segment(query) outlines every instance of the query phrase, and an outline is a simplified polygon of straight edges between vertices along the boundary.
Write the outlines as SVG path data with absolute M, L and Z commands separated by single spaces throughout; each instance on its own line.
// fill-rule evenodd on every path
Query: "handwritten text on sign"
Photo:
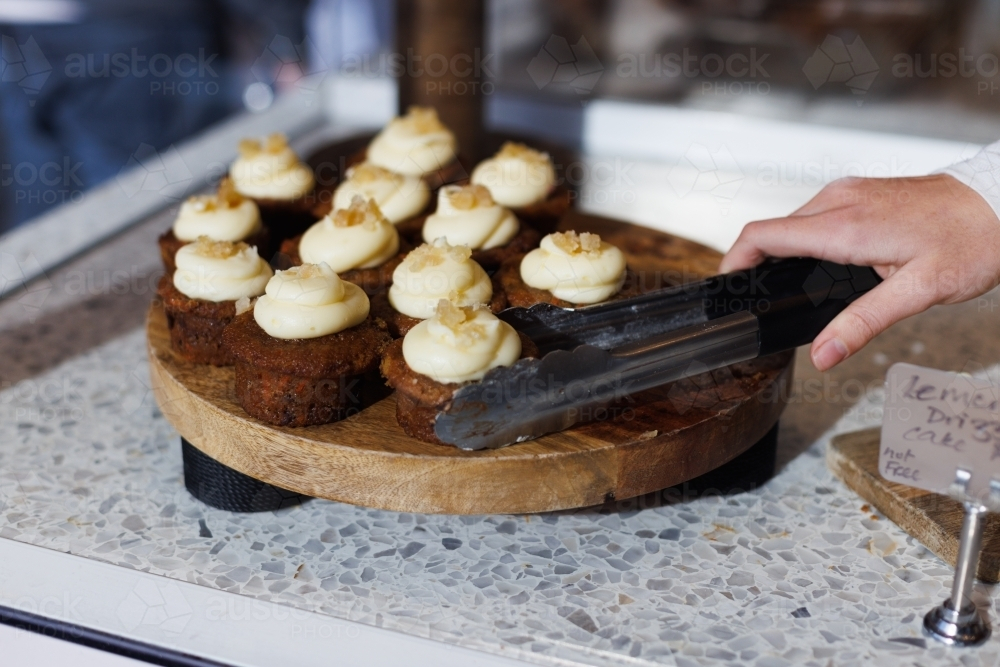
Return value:
M 968 494 L 982 498 L 988 497 L 991 476 L 1000 476 L 1000 388 L 983 379 L 898 362 L 890 368 L 886 377 L 886 398 L 880 448 L 879 471 L 886 480 L 945 494 L 959 466 L 972 472 Z

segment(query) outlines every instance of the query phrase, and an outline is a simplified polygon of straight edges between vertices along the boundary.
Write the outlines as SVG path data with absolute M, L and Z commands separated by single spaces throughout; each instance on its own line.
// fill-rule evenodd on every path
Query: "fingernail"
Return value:
M 845 344 L 837 338 L 832 338 L 821 345 L 812 355 L 812 360 L 815 367 L 820 371 L 824 371 L 834 366 L 844 360 L 848 355 L 848 350 Z

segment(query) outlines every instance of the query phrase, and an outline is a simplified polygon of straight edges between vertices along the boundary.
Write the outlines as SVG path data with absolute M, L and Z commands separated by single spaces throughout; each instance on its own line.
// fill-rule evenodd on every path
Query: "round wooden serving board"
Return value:
M 204 453 L 231 468 L 272 485 L 311 496 L 395 511 L 456 514 L 533 513 L 594 505 L 656 491 L 699 476 L 731 460 L 762 438 L 777 420 L 785 406 L 794 352 L 787 352 L 736 365 L 639 394 L 594 421 L 563 432 L 497 450 L 471 452 L 418 441 L 405 435 L 396 422 L 394 395 L 338 423 L 297 429 L 270 426 L 247 416 L 235 401 L 232 369 L 184 363 L 171 352 L 164 313 L 159 305 L 152 305 L 147 325 L 153 387 L 160 409 L 181 435 Z M 693 242 L 626 223 L 572 212 L 563 222 L 562 228 L 596 232 L 625 251 L 630 266 L 652 285 L 660 276 L 671 282 L 714 274 L 720 254 Z

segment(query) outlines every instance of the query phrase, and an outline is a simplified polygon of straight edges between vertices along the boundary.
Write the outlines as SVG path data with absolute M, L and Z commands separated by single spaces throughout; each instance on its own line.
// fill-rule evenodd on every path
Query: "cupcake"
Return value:
M 442 237 L 453 245 L 465 245 L 473 250 L 472 258 L 487 270 L 494 270 L 505 260 L 512 256 L 524 253 L 538 245 L 539 234 L 533 228 L 520 222 L 513 212 L 495 202 L 487 189 L 481 185 L 471 184 L 463 186 L 453 185 L 443 187 L 439 192 L 437 210 L 426 218 L 422 232 L 422 239 L 428 243 Z
M 341 280 L 329 266 L 309 264 L 276 273 L 266 285 L 265 294 L 257 299 L 252 309 L 237 316 L 224 332 L 224 341 L 235 361 L 235 390 L 237 401 L 250 416 L 270 424 L 296 427 L 327 423 L 342 419 L 361 408 L 363 391 L 377 371 L 381 351 L 390 338 L 384 329 L 369 317 L 369 301 L 363 290 L 351 283 Z
M 220 184 L 216 194 L 192 196 L 182 204 L 171 229 L 159 237 L 160 254 L 167 274 L 172 274 L 175 269 L 174 256 L 181 247 L 205 236 L 217 241 L 243 242 L 256 247 L 265 258 L 269 255 L 269 233 L 262 223 L 258 208 L 252 200 L 245 198 L 236 191 L 231 180 L 225 177 Z
M 260 258 L 255 248 L 241 242 L 215 241 L 203 236 L 196 241 L 180 248 L 175 255 L 176 269 L 173 274 L 161 277 L 157 288 L 166 314 L 172 349 L 186 361 L 220 366 L 233 364 L 233 360 L 223 344 L 222 331 L 236 316 L 237 304 L 264 293 L 265 286 L 272 277 L 272 272 L 267 262 Z
M 453 133 L 441 123 L 436 111 L 429 107 L 411 106 L 405 116 L 394 118 L 369 144 L 365 156 L 367 162 L 400 174 L 423 178 L 432 189 L 454 182 L 467 176 L 457 157 L 457 142 Z
M 480 163 L 472 172 L 471 183 L 485 186 L 490 192 L 495 202 L 512 210 L 522 220 L 542 232 L 552 232 L 571 204 L 571 194 L 567 187 L 557 187 L 555 171 L 549 155 L 532 149 L 521 143 L 506 142 L 495 156 Z
M 394 224 L 402 236 L 415 239 L 419 237 L 419 233 L 430 198 L 430 191 L 425 181 L 420 176 L 400 174 L 368 162 L 364 162 L 349 169 L 345 180 L 336 188 L 331 202 L 319 217 L 325 216 L 329 211 L 349 207 L 355 196 L 359 196 L 366 200 L 374 200 L 385 217 Z M 323 209 L 313 209 L 317 212 Z
M 388 346 L 381 364 L 382 375 L 396 391 L 397 421 L 408 435 L 429 442 L 440 442 L 434 434 L 435 415 L 444 408 L 458 389 L 467 384 L 481 380 L 491 368 L 511 365 L 520 358 L 538 356 L 537 348 L 530 340 L 499 319 L 483 306 L 459 307 L 442 298 L 438 303 L 433 316 L 417 324 L 405 336 Z
M 471 250 L 465 246 L 452 246 L 442 237 L 432 243 L 421 245 L 409 253 L 393 272 L 392 283 L 387 293 L 378 295 L 372 299 L 373 314 L 386 322 L 390 333 L 396 337 L 404 336 L 417 324 L 433 315 L 439 301 L 444 298 L 461 308 L 485 303 L 493 313 L 499 313 L 505 306 L 506 302 L 501 291 L 495 288 L 489 276 L 481 266 L 471 259 Z
M 284 134 L 271 134 L 264 142 L 245 138 L 239 145 L 239 155 L 230 168 L 230 176 L 237 191 L 242 195 L 254 200 L 260 210 L 264 223 L 278 240 L 301 234 L 315 219 L 311 211 L 319 197 L 316 191 L 315 178 L 310 167 L 303 163 L 289 146 Z
M 568 308 L 599 303 L 610 299 L 625 298 L 639 294 L 638 281 L 627 268 L 625 258 L 620 249 L 602 240 L 597 234 L 569 231 L 550 234 L 543 238 L 538 248 L 521 257 L 513 257 L 504 263 L 496 276 L 510 307 L 529 307 L 541 302 Z
M 290 265 L 326 263 L 343 279 L 360 286 L 370 295 L 383 291 L 391 284 L 393 272 L 402 260 L 408 247 L 401 244 L 398 231 L 385 217 L 374 200 L 365 200 L 356 195 L 348 208 L 338 209 L 313 225 L 300 237 L 290 239 L 283 244 L 281 251 Z

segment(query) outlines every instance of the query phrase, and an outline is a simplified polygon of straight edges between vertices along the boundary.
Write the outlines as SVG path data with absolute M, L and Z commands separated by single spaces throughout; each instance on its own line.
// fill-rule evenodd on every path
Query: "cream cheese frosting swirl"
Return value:
M 299 246 L 299 255 L 304 263 L 325 263 L 338 273 L 354 269 L 374 268 L 383 264 L 398 253 L 400 243 L 398 231 L 385 217 L 374 200 L 366 200 L 356 195 L 348 208 L 336 209 L 308 229 L 302 237 Z
M 491 279 L 478 263 L 471 259 L 471 250 L 465 246 L 451 246 L 442 237 L 430 244 L 425 244 L 413 250 L 394 271 L 392 285 L 388 292 L 389 302 L 396 311 L 413 318 L 426 319 L 432 316 L 439 301 L 445 299 L 460 307 L 489 303 L 493 293 Z
M 269 136 L 264 142 L 248 139 L 242 140 L 239 145 L 239 157 L 231 164 L 230 175 L 238 192 L 245 196 L 257 199 L 295 200 L 311 192 L 315 183 L 315 179 L 311 169 L 300 161 L 297 155 L 288 145 L 285 136 L 277 133 Z
M 443 236 L 451 245 L 468 245 L 472 250 L 488 249 L 504 245 L 516 236 L 520 227 L 517 217 L 508 209 L 495 203 L 485 186 L 472 184 L 464 186 L 451 185 L 442 187 L 439 192 L 437 211 L 427 217 L 422 231 L 423 239 L 429 242 Z
M 278 271 L 266 286 L 265 294 L 256 300 L 253 314 L 255 320 L 267 334 L 275 338 L 288 340 L 314 338 L 339 332 L 357 325 L 367 318 L 370 307 L 368 298 L 362 289 L 351 283 L 341 280 L 331 268 L 324 264 L 307 264 L 284 271 Z
M 191 242 L 203 235 L 215 240 L 233 242 L 243 240 L 258 232 L 262 226 L 258 208 L 254 202 L 241 196 L 235 189 L 230 179 L 226 178 L 222 181 L 217 192 L 210 195 L 201 195 L 190 197 L 181 206 L 172 228 L 174 235 L 178 240 Z
M 442 124 L 434 108 L 411 106 L 405 116 L 395 118 L 373 139 L 367 150 L 367 160 L 376 165 L 405 175 L 422 176 L 431 173 L 447 165 L 454 160 L 457 150 L 455 135 Z
M 531 287 L 550 291 L 557 298 L 576 304 L 594 304 L 608 299 L 621 289 L 626 275 L 626 263 L 623 253 L 616 247 L 601 240 L 598 235 L 585 232 L 580 234 L 570 231 L 551 234 L 543 238 L 539 246 L 524 257 L 520 265 L 520 274 L 523 281 Z
M 402 354 L 409 369 L 441 383 L 458 383 L 481 380 L 491 368 L 513 364 L 521 356 L 521 341 L 516 331 L 482 306 L 460 308 L 446 300 L 440 300 L 432 317 L 419 323 L 404 336 Z
M 359 196 L 365 199 L 373 199 L 388 220 L 395 224 L 416 216 L 425 208 L 430 197 L 430 191 L 425 181 L 421 177 L 397 173 L 370 163 L 366 162 L 353 167 L 348 171 L 346 180 L 338 186 L 333 195 L 333 209 L 349 207 L 354 197 Z
M 233 243 L 225 241 L 216 241 L 202 235 L 196 242 L 182 246 L 175 255 L 176 270 L 172 279 L 174 286 L 182 293 L 191 298 L 214 302 L 233 301 L 262 294 L 273 273 L 267 262 L 260 258 L 255 247 L 251 247 L 244 243 Z
M 490 192 L 495 201 L 504 206 L 514 208 L 522 208 L 545 200 L 555 185 L 555 170 L 548 154 L 534 150 L 520 143 L 506 142 L 495 156 L 480 163 L 473 171 L 471 182 L 485 186 Z

